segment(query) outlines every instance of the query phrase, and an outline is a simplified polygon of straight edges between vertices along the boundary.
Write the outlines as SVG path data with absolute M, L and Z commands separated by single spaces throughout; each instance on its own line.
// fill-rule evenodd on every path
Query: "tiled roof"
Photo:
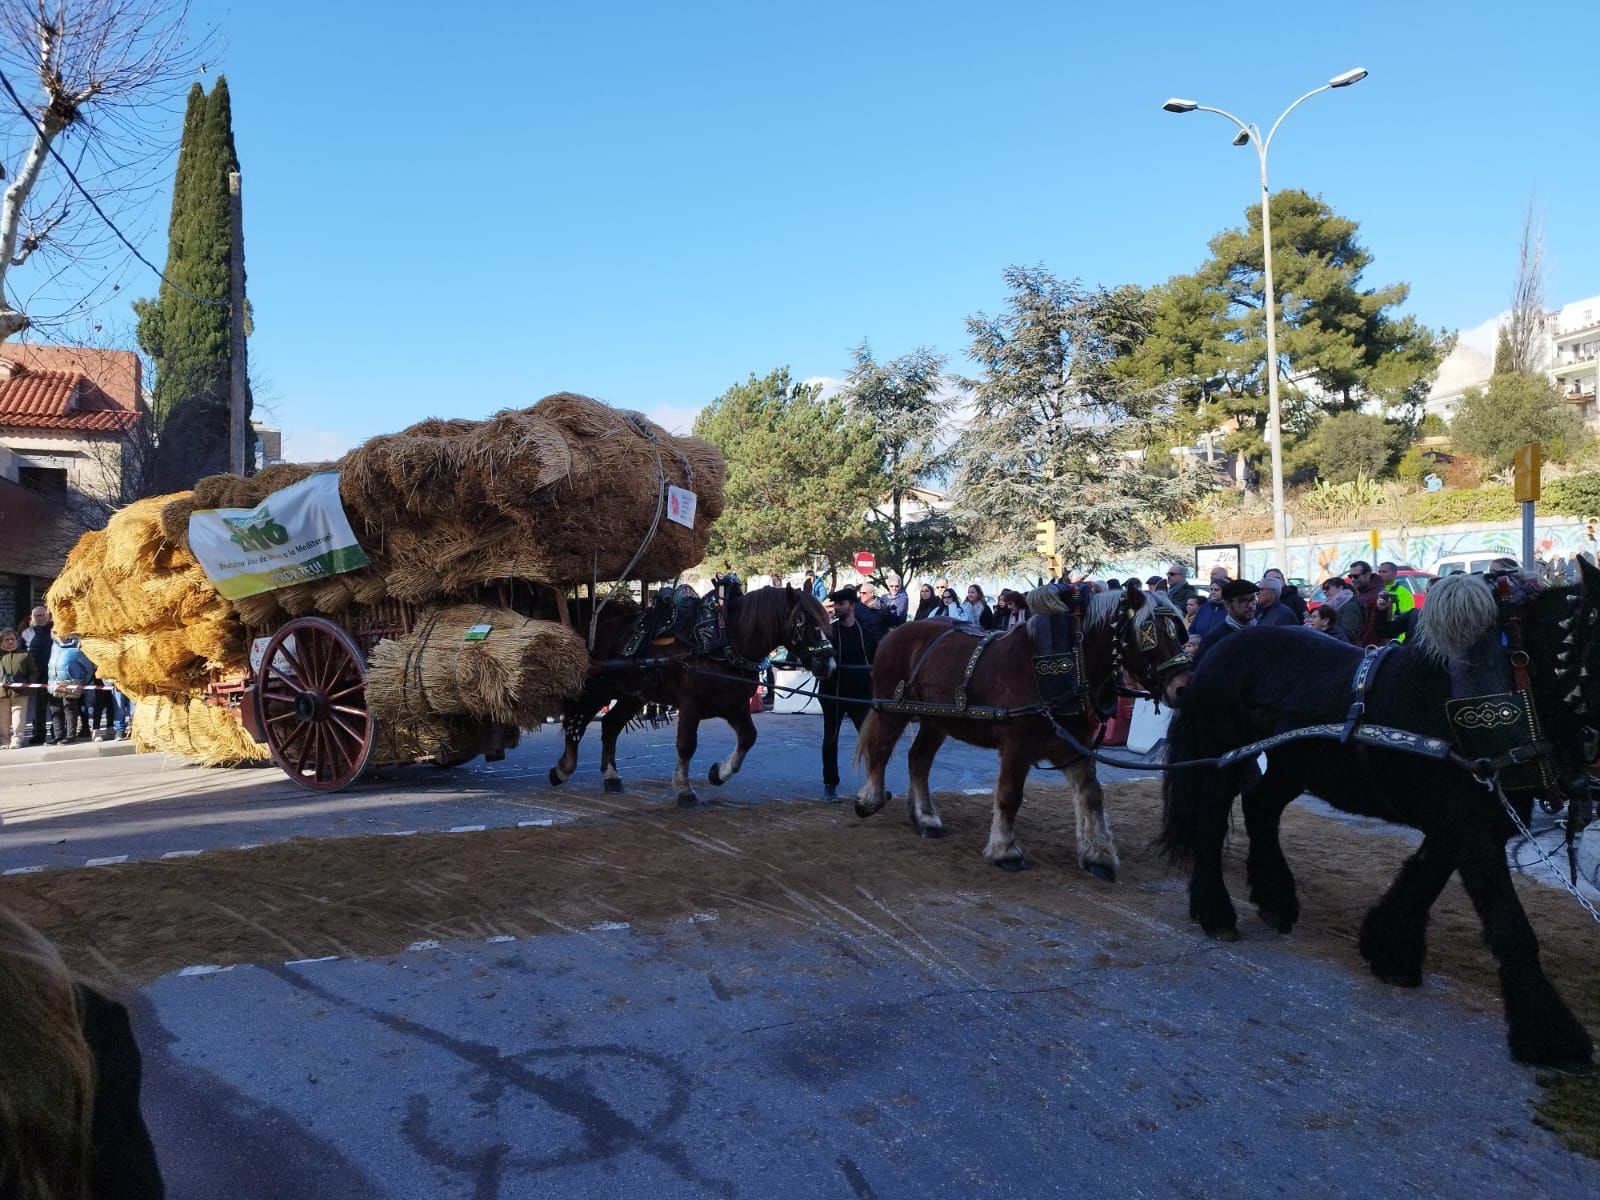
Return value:
M 13 343 L 0 344 L 0 427 L 101 432 L 123 431 L 136 425 L 144 411 L 139 389 L 139 362 L 131 352 Z

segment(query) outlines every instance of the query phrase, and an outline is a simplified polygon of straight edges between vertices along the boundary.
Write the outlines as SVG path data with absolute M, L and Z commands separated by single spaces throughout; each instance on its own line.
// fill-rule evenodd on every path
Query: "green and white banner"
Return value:
M 269 495 L 255 508 L 198 510 L 190 515 L 188 530 L 189 546 L 210 580 L 224 597 L 234 600 L 294 584 L 314 581 L 370 565 L 351 528 L 340 502 L 337 471 L 323 471 Z

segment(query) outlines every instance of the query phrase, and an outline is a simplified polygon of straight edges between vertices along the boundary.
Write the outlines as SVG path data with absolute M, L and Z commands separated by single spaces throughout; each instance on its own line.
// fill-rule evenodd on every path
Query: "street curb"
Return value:
M 27 746 L 0 751 L 0 767 L 25 765 L 82 759 L 119 757 L 136 753 L 132 740 L 89 742 L 67 746 Z

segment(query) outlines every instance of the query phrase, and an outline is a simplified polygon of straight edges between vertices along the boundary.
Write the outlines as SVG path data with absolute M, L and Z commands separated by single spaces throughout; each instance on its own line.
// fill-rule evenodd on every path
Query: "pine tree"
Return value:
M 230 418 L 229 261 L 230 247 L 228 175 L 239 167 L 231 126 L 231 105 L 226 79 L 221 77 L 208 97 L 198 83 L 189 92 L 182 145 L 174 184 L 166 276 L 157 301 L 136 301 L 139 343 L 154 361 L 153 413 L 159 438 L 154 481 L 163 492 L 186 488 L 201 476 L 228 470 Z
M 984 375 L 968 382 L 975 403 L 972 419 L 956 450 L 961 464 L 953 496 L 954 514 L 980 551 L 970 560 L 974 566 L 1009 572 L 1030 561 L 1041 574 L 1044 567 L 1031 548 L 1036 520 L 1055 520 L 1058 551 L 1068 569 L 1091 570 L 1157 544 L 1159 526 L 1180 516 L 1202 485 L 1198 472 L 1171 473 L 1165 462 L 1149 463 L 1149 447 L 1171 415 L 1167 394 L 1123 369 L 1123 359 L 1143 341 L 1150 318 L 1149 305 L 1136 287 L 1088 290 L 1075 283 L 1061 283 L 1042 268 L 1012 268 L 1005 273 L 1011 294 L 1003 316 L 969 318 L 970 356 L 984 367 Z
M 876 442 L 870 424 L 851 416 L 838 398 L 822 399 L 818 386 L 793 383 L 786 367 L 730 388 L 702 411 L 694 422 L 694 434 L 721 447 L 728 463 L 724 514 L 712 531 L 708 562 L 719 568 L 729 565 L 743 572 L 793 572 L 825 560 L 830 572 L 867 544 L 866 510 L 882 492 L 884 481 L 878 467 Z

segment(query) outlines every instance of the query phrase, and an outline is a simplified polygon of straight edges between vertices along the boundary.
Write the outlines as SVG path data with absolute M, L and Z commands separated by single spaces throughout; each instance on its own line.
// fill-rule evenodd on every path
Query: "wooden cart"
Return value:
M 508 726 L 486 727 L 482 747 L 448 759 L 407 748 L 403 730 L 387 730 L 374 719 L 365 695 L 368 655 L 380 639 L 404 637 L 412 631 L 422 609 L 389 599 L 377 605 L 355 609 L 339 620 L 313 614 L 291 617 L 272 631 L 252 631 L 251 669 L 242 677 L 215 679 L 207 691 L 208 701 L 232 708 L 248 734 L 267 746 L 274 763 L 296 784 L 314 792 L 334 792 L 346 787 L 370 767 L 428 762 L 443 766 L 458 766 L 482 753 L 492 761 L 517 744 L 518 730 Z M 476 600 L 540 619 L 568 620 L 565 595 L 547 586 L 516 582 L 489 585 L 479 597 L 462 598 L 462 604 Z

